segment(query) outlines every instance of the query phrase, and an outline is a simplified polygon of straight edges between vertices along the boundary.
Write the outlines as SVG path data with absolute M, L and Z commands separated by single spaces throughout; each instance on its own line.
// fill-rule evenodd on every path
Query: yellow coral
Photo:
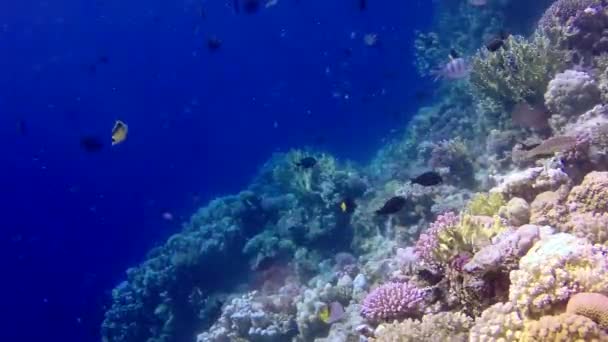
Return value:
M 474 196 L 470 201 L 467 206 L 466 212 L 472 215 L 493 216 L 498 214 L 500 208 L 506 204 L 506 202 L 502 194 L 498 192 L 494 192 L 490 193 L 479 193 Z
M 509 294 L 509 298 L 524 315 L 528 315 L 533 318 L 555 313 L 555 310 L 566 304 L 569 297 L 578 292 L 608 292 L 608 273 L 604 271 L 608 266 L 608 260 L 591 244 L 587 240 L 564 233 L 559 233 L 548 237 L 536 243 L 519 262 L 519 269 L 510 273 L 511 284 Z
M 608 172 L 592 172 L 586 175 L 582 183 L 572 189 L 568 197 L 568 203 L 577 211 L 605 213 L 608 209 Z
M 493 217 L 483 216 L 474 216 L 465 214 L 461 216 L 459 224 L 440 231 L 438 232 L 437 239 L 438 243 L 437 247 L 433 252 L 434 261 L 435 260 L 442 264 L 448 264 L 453 257 L 463 252 L 474 254 L 485 246 L 491 243 L 491 239 L 500 233 L 507 229 L 498 216 Z
M 569 313 L 565 313 L 555 316 L 543 316 L 537 321 L 532 321 L 526 322 L 526 328 L 521 340 L 527 342 L 563 342 L 591 342 L 608 341 L 608 335 L 595 323 L 589 318 Z
M 578 293 L 569 299 L 566 312 L 587 317 L 595 322 L 603 329 L 608 329 L 608 297 L 602 294 L 596 293 Z
M 470 332 L 469 337 L 469 342 L 494 341 L 513 342 L 520 341 L 524 328 L 524 319 L 512 303 L 498 303 L 486 309 L 476 320 Z
M 426 315 L 421 320 L 416 320 L 408 319 L 402 322 L 397 322 L 383 325 L 377 329 L 376 336 L 372 341 L 377 342 L 424 342 L 447 341 L 454 342 L 463 341 L 467 341 L 468 332 L 474 322 L 471 318 L 461 313 L 445 312 Z

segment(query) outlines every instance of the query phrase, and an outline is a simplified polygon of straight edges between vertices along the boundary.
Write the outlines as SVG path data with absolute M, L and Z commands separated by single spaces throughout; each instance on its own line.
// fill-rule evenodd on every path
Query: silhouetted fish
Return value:
M 430 171 L 422 174 L 416 177 L 411 179 L 411 182 L 417 184 L 424 186 L 431 186 L 440 184 L 443 180 L 441 176 L 436 172 L 432 171 Z
M 449 56 L 454 59 L 456 59 L 460 57 L 460 55 L 456 50 L 452 48 L 450 51 L 450 52 Z
M 317 160 L 313 157 L 307 157 L 303 158 L 299 161 L 294 164 L 304 169 L 309 169 L 313 167 L 317 164 Z
M 367 0 L 359 0 L 359 10 L 361 11 L 365 11 L 367 8 Z
M 215 36 L 212 36 L 208 38 L 207 43 L 207 47 L 209 51 L 213 52 L 218 50 L 222 45 L 222 40 Z
M 406 199 L 404 197 L 400 196 L 396 196 L 391 198 L 387 201 L 385 203 L 380 209 L 376 210 L 376 214 L 379 215 L 386 215 L 393 214 L 398 212 L 404 207 L 406 203 Z
M 100 56 L 98 60 L 98 63 L 101 64 L 108 64 L 110 60 L 109 57 L 104 55 L 105 56 Z
M 104 145 L 102 141 L 98 137 L 90 136 L 85 136 L 80 139 L 80 145 L 83 150 L 90 153 L 98 152 L 102 150 Z
M 250 14 L 257 13 L 261 6 L 260 4 L 260 0 L 243 0 L 243 4 L 242 2 L 244 12 Z
M 486 44 L 486 48 L 491 52 L 494 52 L 498 50 L 504 46 L 504 44 L 505 40 L 509 37 L 509 33 L 508 33 L 504 31 L 500 31 L 498 35 L 492 39 Z
M 346 198 L 341 201 L 339 206 L 342 213 L 349 214 L 353 213 L 356 208 L 356 204 L 352 198 Z
M 18 119 L 16 122 L 16 130 L 18 135 L 22 136 L 26 136 L 28 132 L 27 126 L 26 122 L 22 119 Z

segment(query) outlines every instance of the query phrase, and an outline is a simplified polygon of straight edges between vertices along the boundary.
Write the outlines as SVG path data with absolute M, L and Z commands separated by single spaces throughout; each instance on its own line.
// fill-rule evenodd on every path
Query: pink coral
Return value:
M 378 322 L 404 318 L 415 316 L 420 313 L 421 303 L 426 292 L 409 283 L 402 283 L 392 282 L 382 285 L 375 289 L 367 295 L 362 304 L 361 315 L 372 322 Z
M 433 266 L 435 263 L 433 257 L 433 252 L 438 246 L 437 234 L 442 231 L 459 223 L 459 216 L 451 212 L 447 212 L 437 217 L 437 218 L 424 233 L 421 234 L 415 246 L 415 251 L 419 258 L 429 266 Z

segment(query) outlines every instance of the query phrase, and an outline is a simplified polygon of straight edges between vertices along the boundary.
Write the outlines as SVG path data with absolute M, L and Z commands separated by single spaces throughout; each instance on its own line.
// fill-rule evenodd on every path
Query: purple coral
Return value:
M 435 222 L 431 223 L 429 228 L 423 233 L 419 237 L 414 248 L 415 248 L 415 252 L 421 260 L 429 266 L 433 266 L 435 262 L 433 257 L 433 253 L 438 246 L 438 242 L 437 237 L 440 232 L 456 225 L 459 223 L 459 216 L 452 212 L 448 212 L 438 216 Z
M 406 283 L 391 282 L 383 285 L 375 289 L 366 296 L 362 304 L 361 315 L 370 321 L 374 322 L 378 322 L 415 316 L 420 313 L 421 303 L 424 298 L 425 292 L 413 285 Z
M 539 27 L 545 30 L 549 29 L 557 23 L 563 25 L 570 19 L 587 8 L 602 5 L 602 0 L 557 0 L 546 10 L 539 22 Z

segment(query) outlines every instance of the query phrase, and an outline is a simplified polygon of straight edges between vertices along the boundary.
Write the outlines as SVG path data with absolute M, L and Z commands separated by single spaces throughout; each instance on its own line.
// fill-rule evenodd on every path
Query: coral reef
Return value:
M 509 298 L 524 315 L 533 317 L 553 313 L 565 305 L 570 296 L 580 292 L 601 292 L 608 291 L 608 273 L 606 273 L 608 262 L 602 251 L 596 248 L 586 240 L 563 233 L 558 233 L 538 242 L 519 262 L 519 269 L 510 273 L 511 284 L 509 294 Z
M 296 150 L 275 154 L 261 169 L 249 187 L 237 195 L 218 198 L 194 214 L 182 231 L 151 252 L 141 264 L 128 270 L 126 280 L 115 288 L 101 330 L 104 342 L 145 341 L 149 342 L 198 341 L 304 342 L 413 341 L 607 341 L 608 238 L 608 108 L 602 104 L 608 97 L 608 8 L 604 0 L 557 0 L 552 3 L 529 38 L 501 35 L 500 46 L 480 46 L 497 36 L 500 27 L 514 21 L 515 1 L 493 1 L 480 8 L 465 1 L 434 1 L 438 13 L 430 32 L 420 33 L 415 43 L 417 68 L 425 75 L 445 63 L 451 48 L 471 62 L 470 77 L 452 82 L 442 81 L 434 90 L 435 101 L 419 109 L 407 126 L 382 147 L 367 167 L 360 167 L 315 150 Z M 415 184 L 410 180 L 430 170 L 438 173 L 444 182 L 434 185 Z M 376 211 L 395 195 L 405 199 L 399 211 L 381 216 Z

